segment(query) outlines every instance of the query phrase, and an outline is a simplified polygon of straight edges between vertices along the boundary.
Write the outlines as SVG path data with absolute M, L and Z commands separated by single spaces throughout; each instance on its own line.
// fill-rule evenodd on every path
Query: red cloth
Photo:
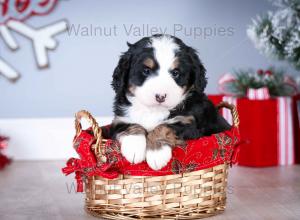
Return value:
M 172 158 L 167 165 L 158 171 L 152 170 L 145 161 L 138 164 L 131 164 L 120 154 L 120 147 L 118 143 L 111 141 L 107 142 L 106 147 L 106 157 L 108 158 L 108 162 L 111 166 L 106 168 L 109 170 L 117 171 L 118 173 L 142 176 L 156 176 L 174 174 L 178 173 L 195 171 L 215 166 L 226 162 L 230 163 L 235 160 L 235 155 L 233 154 L 239 142 L 239 135 L 236 128 L 233 128 L 229 131 L 228 131 L 210 136 L 188 141 L 186 146 L 178 146 L 173 149 Z
M 236 162 L 237 148 L 240 141 L 238 129 L 234 127 L 228 131 L 227 131 L 207 137 L 187 141 L 186 146 L 178 146 L 174 148 L 172 153 L 173 155 L 171 160 L 165 167 L 158 171 L 155 171 L 150 168 L 145 161 L 138 164 L 131 164 L 120 154 L 120 146 L 118 142 L 110 140 L 106 141 L 104 153 L 107 159 L 106 163 L 97 162 L 91 148 L 92 143 L 94 143 L 94 136 L 92 135 L 90 130 L 82 131 L 79 136 L 74 139 L 74 146 L 81 159 L 72 158 L 67 162 L 67 166 L 61 171 L 67 175 L 75 171 L 77 184 L 77 191 L 83 191 L 82 177 L 97 175 L 107 178 L 114 178 L 121 174 L 126 174 L 142 176 L 156 176 L 174 174 L 199 170 L 215 166 L 225 162 L 232 163 Z

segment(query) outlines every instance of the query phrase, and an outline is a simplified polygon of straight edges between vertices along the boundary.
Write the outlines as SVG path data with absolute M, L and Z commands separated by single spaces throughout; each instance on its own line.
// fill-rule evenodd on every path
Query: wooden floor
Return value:
M 44 219 L 59 220 L 95 219 L 84 212 L 83 208 L 84 198 L 84 194 L 80 193 L 75 193 L 73 176 L 65 177 L 61 174 L 60 169 L 64 164 L 62 161 L 54 161 L 50 162 L 14 162 L 8 167 L 4 171 L 0 171 L 0 220 L 14 220 L 18 219 L 39 220 Z M 300 166 L 291 166 L 287 167 L 276 167 L 260 169 L 256 168 L 235 167 L 230 170 L 227 209 L 223 214 L 210 218 L 212 220 L 227 220 L 243 219 L 256 220 L 263 219 L 272 220 L 276 219 L 280 220 L 285 219 L 300 219 Z

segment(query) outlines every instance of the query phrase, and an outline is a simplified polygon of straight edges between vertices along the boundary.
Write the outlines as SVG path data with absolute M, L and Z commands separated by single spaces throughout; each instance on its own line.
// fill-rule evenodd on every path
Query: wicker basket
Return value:
M 229 165 L 226 163 L 209 168 L 188 173 L 161 176 L 139 176 L 119 175 L 119 177 L 114 179 L 108 179 L 98 176 L 87 177 L 85 180 L 86 203 L 85 207 L 88 213 L 102 218 L 113 219 L 197 219 L 207 217 L 220 213 L 225 210 L 227 178 Z M 80 119 L 84 117 L 88 119 L 92 125 L 95 137 L 97 140 L 93 148 L 95 155 L 103 161 L 104 160 L 102 152 L 103 146 L 106 140 L 102 139 L 101 134 L 101 130 L 93 117 L 87 111 L 80 111 L 76 116 L 76 130 L 77 136 L 81 131 Z M 225 107 L 230 109 L 233 117 L 233 126 L 238 127 L 239 123 L 238 113 L 235 106 L 222 102 L 218 107 Z

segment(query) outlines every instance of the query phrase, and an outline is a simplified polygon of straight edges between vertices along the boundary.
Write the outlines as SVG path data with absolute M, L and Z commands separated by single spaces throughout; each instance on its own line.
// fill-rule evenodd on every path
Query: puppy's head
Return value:
M 171 109 L 175 107 L 183 101 L 189 91 L 193 89 L 202 94 L 207 83 L 205 76 L 205 69 L 198 57 L 194 49 L 185 45 L 181 40 L 175 37 L 167 35 L 156 35 L 144 38 L 134 44 L 128 44 L 129 48 L 121 57 L 117 66 L 114 71 L 113 76 L 112 86 L 117 95 L 124 95 L 129 99 L 134 98 L 139 102 L 147 106 L 159 106 Z

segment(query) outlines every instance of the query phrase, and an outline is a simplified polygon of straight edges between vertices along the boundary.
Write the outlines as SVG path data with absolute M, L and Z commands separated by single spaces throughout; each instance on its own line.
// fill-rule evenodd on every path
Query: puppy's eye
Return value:
M 143 73 L 146 77 L 147 76 L 151 73 L 151 69 L 146 67 L 146 68 L 143 69 Z
M 175 69 L 171 71 L 171 73 L 174 78 L 178 78 L 180 74 L 179 70 Z

